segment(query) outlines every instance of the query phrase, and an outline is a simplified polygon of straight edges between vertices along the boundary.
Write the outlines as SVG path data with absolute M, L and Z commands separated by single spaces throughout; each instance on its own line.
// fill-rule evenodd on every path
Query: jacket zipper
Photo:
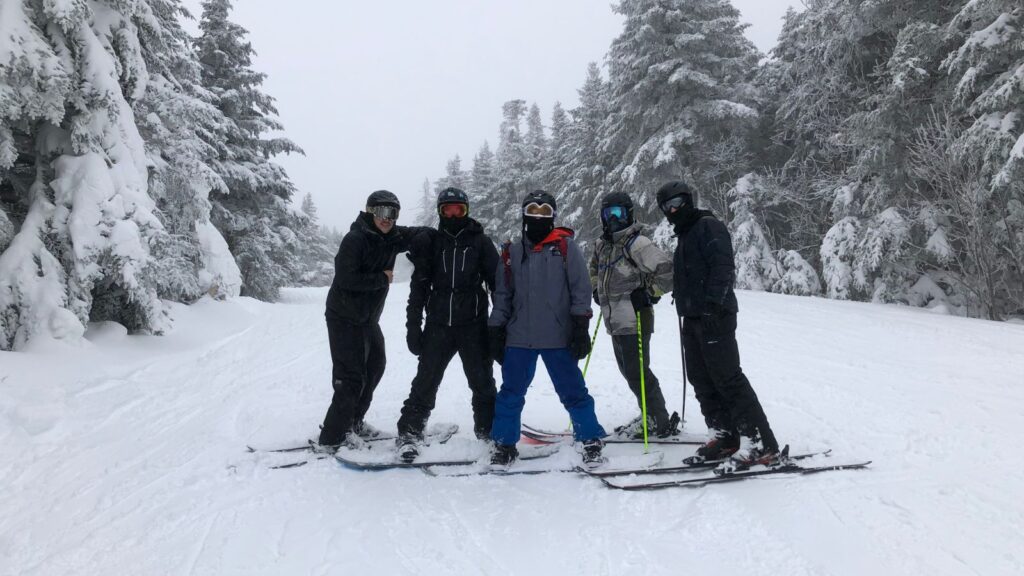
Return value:
M 449 327 L 452 326 L 453 316 L 453 304 L 455 285 L 455 280 L 457 248 L 457 242 L 453 249 L 453 259 L 452 280 L 450 296 L 449 309 Z

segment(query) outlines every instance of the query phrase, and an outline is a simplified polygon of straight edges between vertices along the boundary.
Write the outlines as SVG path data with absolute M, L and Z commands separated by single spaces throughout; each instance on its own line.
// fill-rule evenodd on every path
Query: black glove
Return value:
M 422 351 L 422 347 L 423 333 L 421 327 L 417 325 L 407 325 L 407 334 L 406 338 L 409 351 L 415 356 L 419 356 Z
M 598 290 L 596 287 L 593 291 L 593 299 L 596 305 L 600 306 L 600 302 L 599 297 Z
M 721 304 L 715 301 L 706 301 L 705 308 L 702 317 L 702 326 L 705 333 L 718 333 L 720 328 L 720 320 L 725 312 Z
M 650 295 L 649 299 L 650 299 L 651 304 L 654 305 L 658 304 L 662 298 L 662 296 Z
M 500 365 L 503 365 L 506 343 L 506 329 L 503 327 L 493 327 L 488 327 L 488 345 L 491 357 L 495 361 Z
M 641 312 L 652 307 L 651 296 L 647 289 L 643 287 L 639 287 L 630 292 L 630 299 L 635 312 Z
M 587 357 L 591 349 L 591 345 L 589 331 L 589 326 L 590 318 L 586 316 L 572 316 L 573 326 L 570 347 L 571 351 L 577 360 L 581 360 Z

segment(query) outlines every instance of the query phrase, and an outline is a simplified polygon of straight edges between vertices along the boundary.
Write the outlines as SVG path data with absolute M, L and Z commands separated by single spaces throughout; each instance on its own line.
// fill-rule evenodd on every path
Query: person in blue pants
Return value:
M 492 467 L 507 468 L 519 456 L 515 445 L 520 436 L 521 416 L 527 390 L 534 377 L 538 358 L 542 358 L 561 402 L 569 413 L 576 441 L 582 443 L 584 464 L 592 465 L 602 462 L 602 438 L 607 435 L 596 417 L 594 404 L 577 363 L 590 352 L 589 323 L 592 316 L 590 301 L 592 291 L 587 265 L 570 229 L 554 227 L 557 207 L 555 199 L 546 192 L 538 190 L 529 194 L 523 202 L 523 233 L 518 242 L 508 242 L 503 246 L 495 280 L 494 304 L 488 322 L 489 347 L 493 357 L 502 367 L 502 384 L 496 400 L 491 436 L 495 444 L 491 461 Z

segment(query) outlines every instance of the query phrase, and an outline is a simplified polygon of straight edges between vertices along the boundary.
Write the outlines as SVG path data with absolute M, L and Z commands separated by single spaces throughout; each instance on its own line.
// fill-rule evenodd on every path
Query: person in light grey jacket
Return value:
M 669 415 L 658 379 L 650 369 L 650 339 L 654 329 L 653 304 L 674 285 L 672 259 L 645 235 L 642 225 L 634 220 L 632 199 L 625 193 L 610 193 L 603 198 L 601 208 L 602 235 L 597 241 L 589 266 L 591 282 L 595 287 L 593 294 L 594 300 L 601 308 L 607 332 L 611 335 L 615 357 L 620 372 L 636 397 L 638 407 L 642 406 L 640 367 L 640 343 L 637 316 L 639 312 L 642 331 L 644 383 L 648 418 L 648 432 L 662 438 L 679 433 L 679 414 Z M 624 438 L 643 438 L 643 417 L 639 415 L 629 423 L 615 429 L 616 436 Z
M 590 352 L 589 323 L 592 314 L 590 305 L 591 287 L 583 255 L 574 240 L 572 230 L 554 227 L 557 206 L 553 197 L 544 191 L 537 191 L 528 195 L 523 203 L 523 234 L 519 241 L 504 244 L 495 278 L 494 304 L 488 323 L 491 354 L 502 367 L 502 384 L 496 400 L 491 436 L 495 443 L 491 466 L 506 469 L 517 457 L 516 443 L 520 437 L 521 417 L 526 392 L 535 374 L 537 359 L 542 358 L 561 402 L 569 413 L 576 441 L 583 443 L 583 462 L 591 466 L 601 462 L 602 439 L 606 434 L 595 415 L 594 402 L 588 391 L 577 363 Z

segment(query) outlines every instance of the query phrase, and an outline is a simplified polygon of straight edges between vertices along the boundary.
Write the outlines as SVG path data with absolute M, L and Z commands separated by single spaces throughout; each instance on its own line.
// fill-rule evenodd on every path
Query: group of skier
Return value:
M 533 191 L 522 200 L 522 236 L 497 248 L 471 214 L 468 196 L 456 187 L 443 190 L 437 198 L 438 228 L 396 226 L 401 207 L 396 195 L 384 190 L 372 193 L 339 247 L 326 315 L 333 366 L 334 395 L 319 436 L 321 449 L 356 448 L 381 433 L 363 420 L 385 368 L 384 340 L 379 323 L 398 253 L 407 252 L 413 267 L 407 310 L 407 346 L 418 359 L 417 372 L 398 421 L 397 455 L 411 462 L 417 457 L 444 371 L 458 352 L 472 395 L 474 432 L 479 439 L 492 442 L 491 464 L 503 468 L 515 462 L 527 389 L 534 377 L 538 358 L 542 359 L 561 402 L 570 415 L 574 439 L 581 444 L 584 464 L 599 464 L 606 431 L 599 422 L 578 362 L 590 355 L 591 298 L 598 305 L 611 338 L 616 362 L 647 419 L 641 416 L 614 430 L 619 437 L 642 437 L 645 433 L 664 438 L 679 433 L 680 415 L 668 413 L 659 381 L 650 369 L 650 341 L 654 328 L 653 304 L 671 290 L 682 326 L 685 367 L 709 431 L 709 440 L 696 451 L 705 461 L 729 458 L 744 466 L 774 462 L 780 449 L 757 397 L 740 367 L 736 331 L 737 302 L 733 289 L 735 270 L 730 232 L 711 212 L 697 209 L 697 194 L 683 181 L 671 181 L 657 190 L 657 205 L 675 230 L 678 241 L 674 256 L 661 251 L 634 217 L 634 205 L 628 194 L 612 193 L 603 198 L 600 214 L 602 229 L 588 264 L 570 229 L 554 226 L 558 215 L 556 199 L 544 190 Z M 501 365 L 502 385 L 498 391 L 493 375 L 493 361 Z

